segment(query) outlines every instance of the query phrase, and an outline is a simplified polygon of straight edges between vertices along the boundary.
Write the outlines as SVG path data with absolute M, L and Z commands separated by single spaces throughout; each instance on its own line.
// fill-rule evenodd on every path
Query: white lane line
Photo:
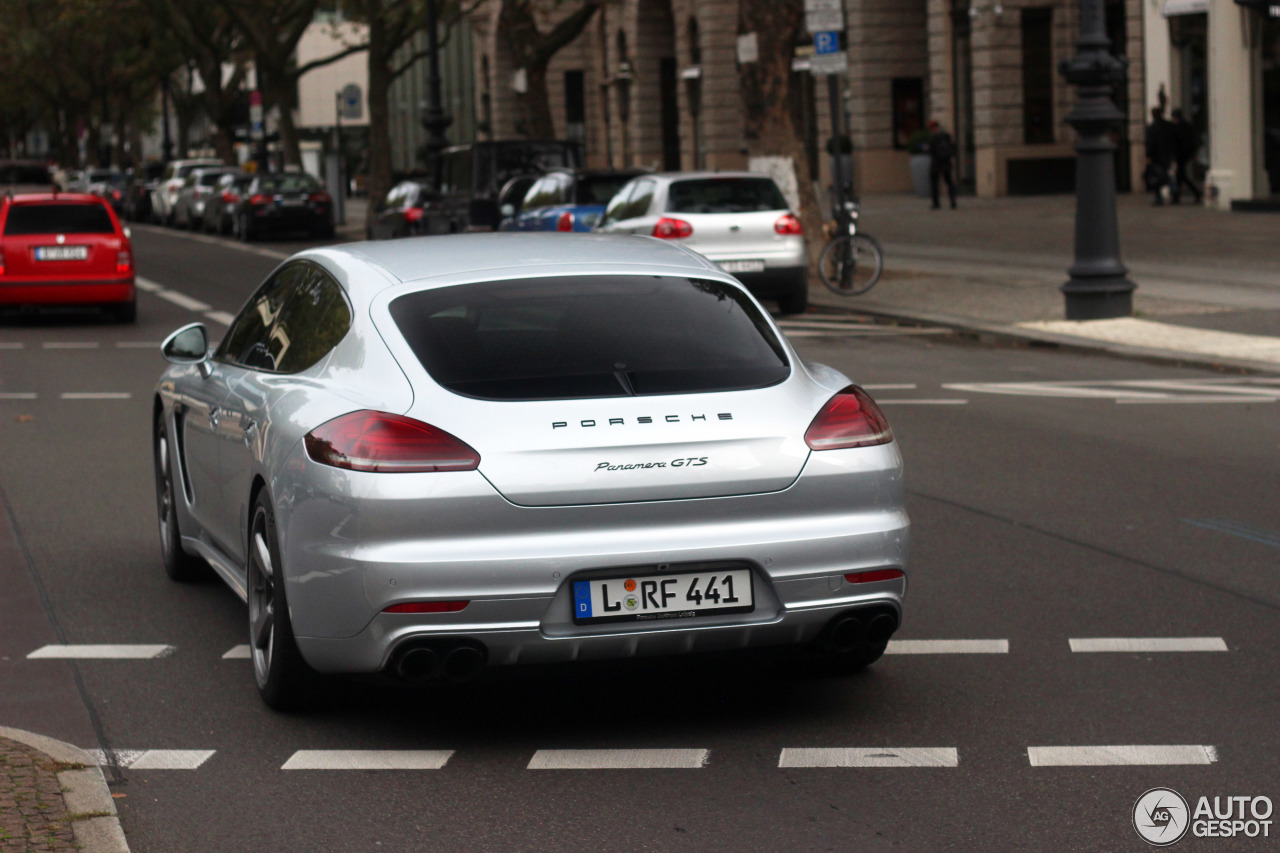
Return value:
M 37 394 L 30 392 L 2 392 L 0 395 L 0 400 L 32 400 L 37 399 Z
M 127 392 L 66 392 L 60 394 L 60 398 L 66 400 L 126 400 L 131 398 L 131 393 Z
M 783 768 L 838 768 L 861 767 L 883 768 L 894 767 L 958 767 L 958 751 L 954 748 L 784 748 L 781 752 L 778 767 Z
M 159 348 L 161 342 L 131 341 L 117 341 L 114 346 L 123 349 L 144 349 Z
M 553 750 L 538 750 L 528 765 L 528 770 L 693 769 L 697 769 L 707 765 L 710 750 L 704 749 L 557 749 Z
M 215 754 L 216 750 L 167 750 L 163 749 L 149 750 L 122 750 L 113 750 L 118 767 L 142 770 L 196 770 Z M 101 765 L 107 764 L 107 759 L 104 751 L 100 749 L 86 750 Z
M 1008 654 L 1010 642 L 1006 639 L 954 640 L 907 640 L 891 640 L 886 649 L 885 654 L 911 655 L 916 654 Z
M 1028 747 L 1028 756 L 1031 766 L 1151 766 L 1174 765 L 1206 765 L 1218 761 L 1215 747 L 1207 745 L 1114 745 L 1110 746 L 1072 746 Z
M 42 349 L 51 350 L 87 350 L 99 348 L 99 342 L 42 342 Z
M 918 386 L 912 382 L 908 384 L 868 384 L 860 386 L 865 390 L 871 391 L 890 390 L 915 390 Z
M 285 770 L 437 770 L 442 769 L 453 754 L 453 750 L 301 750 L 294 753 L 280 769 Z
M 176 651 L 176 647 L 169 645 L 46 645 L 28 654 L 26 659 L 154 659 L 166 657 Z
M 203 315 L 207 318 L 216 322 L 229 326 L 234 319 L 234 315 L 228 312 L 222 311 L 208 311 Z
M 24 348 L 24 344 L 20 342 L 0 342 L 0 350 L 20 350 Z
M 1222 637 L 1152 637 L 1150 638 L 1070 638 L 1069 643 L 1072 652 L 1225 652 L 1229 650 Z
M 927 399 L 879 399 L 875 401 L 881 405 L 891 404 L 902 405 L 964 405 L 970 402 L 966 399 L 951 398 Z
M 1122 389 L 1111 390 L 1087 387 L 1070 382 L 1015 383 L 946 383 L 941 386 L 948 390 L 1026 396 L 1045 396 L 1049 397 L 1119 399 L 1134 398 L 1157 399 L 1167 399 L 1172 394 Z
M 226 660 L 235 659 L 251 659 L 251 647 L 247 644 L 235 646 L 222 655 L 222 659 Z
M 202 312 L 210 310 L 211 306 L 208 304 L 178 292 L 169 290 L 161 290 L 154 294 L 159 297 L 189 310 Z
M 135 277 L 135 286 L 139 289 L 151 293 L 156 293 L 164 289 L 160 284 L 142 277 Z
M 1118 404 L 1142 404 L 1146 405 L 1169 404 L 1214 404 L 1237 403 L 1273 403 L 1278 401 L 1277 396 L 1260 396 L 1252 397 L 1212 395 L 1194 396 L 1175 397 L 1167 399 L 1142 399 L 1120 398 L 1114 401 Z

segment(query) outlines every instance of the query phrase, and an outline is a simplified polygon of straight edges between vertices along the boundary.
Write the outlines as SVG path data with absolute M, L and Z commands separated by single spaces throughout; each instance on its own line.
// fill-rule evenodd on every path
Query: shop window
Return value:
M 895 149 L 905 149 L 911 134 L 924 127 L 923 103 L 923 78 L 894 78 L 892 82 L 893 128 L 893 143 Z
M 1054 142 L 1053 95 L 1054 77 L 1052 35 L 1052 8 L 1025 8 L 1021 10 L 1023 99 L 1024 117 L 1024 143 L 1029 144 L 1046 144 Z

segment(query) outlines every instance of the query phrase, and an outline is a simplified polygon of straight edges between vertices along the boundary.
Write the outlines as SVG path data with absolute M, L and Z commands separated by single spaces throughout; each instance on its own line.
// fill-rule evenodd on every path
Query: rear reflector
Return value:
M 880 569 L 844 574 L 845 580 L 851 584 L 859 584 L 893 580 L 902 578 L 906 575 L 901 569 Z
M 317 463 L 355 471 L 389 473 L 413 473 L 475 470 L 481 460 L 477 452 L 459 439 L 433 426 L 398 415 L 365 410 L 338 417 L 312 430 L 304 438 L 307 455 Z
M 467 607 L 470 601 L 445 601 L 407 602 L 388 606 L 382 611 L 386 613 L 412 614 L 435 613 L 450 613 L 459 612 Z
M 886 444 L 893 441 L 893 435 L 885 416 L 868 394 L 859 387 L 850 385 L 830 399 L 814 419 L 805 434 L 806 443 L 812 450 L 824 450 L 862 447 Z

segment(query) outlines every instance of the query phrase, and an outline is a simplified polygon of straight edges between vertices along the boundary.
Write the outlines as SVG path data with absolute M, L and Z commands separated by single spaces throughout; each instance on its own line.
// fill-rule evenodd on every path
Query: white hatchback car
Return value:
M 782 313 L 802 313 L 806 308 L 808 265 L 801 223 L 772 178 L 757 173 L 688 172 L 647 175 L 630 181 L 612 198 L 596 231 L 608 233 L 637 234 L 672 240 L 697 252 L 740 280 L 756 297 L 776 300 Z

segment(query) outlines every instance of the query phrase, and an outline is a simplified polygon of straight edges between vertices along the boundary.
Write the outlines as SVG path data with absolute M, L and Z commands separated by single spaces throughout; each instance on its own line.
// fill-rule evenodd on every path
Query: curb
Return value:
M 129 849 L 118 818 L 118 813 L 105 778 L 97 761 L 86 752 L 70 744 L 40 735 L 12 728 L 0 727 L 0 736 L 23 744 L 43 753 L 53 762 L 65 764 L 82 765 L 84 769 L 60 771 L 56 775 L 61 787 L 67 810 L 70 815 L 96 814 L 100 816 L 72 820 L 75 843 L 85 853 L 129 853 Z

